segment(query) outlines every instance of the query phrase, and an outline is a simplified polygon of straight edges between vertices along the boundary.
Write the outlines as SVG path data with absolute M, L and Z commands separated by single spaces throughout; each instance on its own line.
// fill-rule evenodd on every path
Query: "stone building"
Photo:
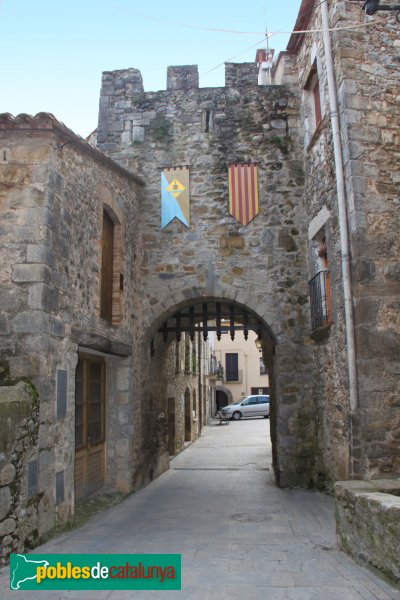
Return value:
M 168 468 L 169 457 L 198 435 L 210 417 L 210 396 L 216 381 L 206 366 L 208 332 L 222 316 L 235 328 L 254 330 L 262 342 L 263 358 L 270 376 L 271 433 L 276 481 L 280 486 L 314 486 L 330 490 L 337 479 L 391 477 L 400 476 L 400 426 L 398 381 L 399 321 L 398 150 L 399 146 L 398 59 L 397 27 L 390 13 L 367 21 L 358 4 L 347 0 L 317 4 L 303 0 L 295 30 L 311 29 L 314 33 L 293 35 L 274 68 L 272 85 L 258 85 L 258 63 L 226 64 L 225 88 L 198 88 L 197 66 L 168 67 L 166 91 L 145 92 L 140 72 L 134 68 L 103 73 L 96 149 L 82 140 L 48 114 L 0 116 L 0 341 L 3 389 L 0 394 L 0 425 L 5 438 L 0 449 L 0 531 L 3 553 L 34 546 L 49 529 L 70 517 L 77 498 L 104 484 L 126 493 L 136 490 Z M 229 212 L 228 165 L 257 165 L 259 210 L 253 219 L 243 224 Z M 161 227 L 160 173 L 167 169 L 187 170 L 190 183 L 190 221 L 174 219 Z M 329 36 L 321 31 L 337 27 Z
M 314 2 L 303 0 L 295 29 L 323 30 L 337 28 L 332 34 L 292 35 L 285 53 L 280 56 L 283 67 L 283 80 L 297 86 L 300 100 L 301 141 L 303 145 L 305 173 L 304 210 L 308 219 L 307 239 L 310 277 L 327 268 L 330 274 L 327 316 L 332 324 L 314 338 L 313 353 L 318 373 L 315 385 L 317 395 L 327 400 L 318 406 L 318 442 L 322 471 L 336 478 L 346 479 L 350 477 L 373 479 L 400 474 L 400 426 L 398 374 L 400 348 L 399 293 L 400 289 L 399 198 L 399 130 L 400 108 L 398 92 L 400 82 L 398 25 L 394 13 L 378 13 L 373 17 L 367 17 L 357 2 L 345 0 L 314 8 Z M 319 274 L 319 286 L 324 286 Z
M 216 409 L 236 401 L 245 396 L 252 394 L 270 394 L 268 371 L 263 361 L 259 340 L 255 332 L 249 330 L 247 341 L 242 331 L 237 332 L 234 340 L 231 340 L 227 330 L 219 341 L 214 337 L 213 344 L 213 351 L 216 359 L 216 363 L 222 367 L 222 378 L 216 385 Z

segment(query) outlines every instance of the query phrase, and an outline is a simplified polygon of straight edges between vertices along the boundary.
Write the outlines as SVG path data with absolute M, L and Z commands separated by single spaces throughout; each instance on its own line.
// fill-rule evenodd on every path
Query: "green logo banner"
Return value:
M 181 554 L 31 554 L 27 555 L 17 554 L 10 554 L 10 590 L 181 590 Z

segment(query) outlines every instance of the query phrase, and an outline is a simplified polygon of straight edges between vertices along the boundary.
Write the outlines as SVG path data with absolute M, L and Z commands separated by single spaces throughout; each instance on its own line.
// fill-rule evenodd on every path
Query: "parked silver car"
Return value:
M 262 416 L 265 418 L 269 418 L 269 405 L 270 397 L 267 395 L 252 395 L 243 397 L 238 401 L 232 404 L 223 407 L 220 411 L 225 418 L 231 418 L 235 420 L 239 420 L 243 417 Z

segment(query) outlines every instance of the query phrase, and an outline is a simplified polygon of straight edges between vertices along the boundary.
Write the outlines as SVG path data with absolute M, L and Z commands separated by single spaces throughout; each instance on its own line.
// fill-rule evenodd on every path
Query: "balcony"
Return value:
M 223 382 L 228 383 L 230 383 L 228 384 L 237 383 L 243 383 L 243 373 L 242 369 L 239 369 L 235 371 L 237 372 L 232 371 L 231 373 L 227 372 Z
M 320 270 L 309 282 L 309 286 L 311 309 L 311 322 L 313 335 L 311 336 L 315 339 L 322 339 L 327 333 L 332 323 L 331 293 L 330 282 L 330 275 L 328 270 Z

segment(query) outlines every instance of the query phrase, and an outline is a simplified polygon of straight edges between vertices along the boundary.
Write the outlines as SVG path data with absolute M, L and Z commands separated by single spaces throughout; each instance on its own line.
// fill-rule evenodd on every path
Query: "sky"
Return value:
M 254 61 L 256 49 L 266 47 L 265 31 L 276 32 L 269 39 L 269 46 L 277 51 L 285 49 L 289 35 L 282 33 L 292 31 L 299 10 L 300 0 L 255 0 L 251 3 L 237 0 L 200 0 L 195 2 L 188 0 L 151 0 L 140 2 L 136 0 L 0 0 L 0 112 L 36 114 L 43 111 L 52 113 L 76 133 L 86 138 L 97 126 L 99 96 L 102 72 L 132 67 L 141 70 L 146 91 L 157 91 L 166 87 L 166 72 L 169 65 L 198 64 L 201 88 L 224 86 L 224 62 L 241 62 Z

